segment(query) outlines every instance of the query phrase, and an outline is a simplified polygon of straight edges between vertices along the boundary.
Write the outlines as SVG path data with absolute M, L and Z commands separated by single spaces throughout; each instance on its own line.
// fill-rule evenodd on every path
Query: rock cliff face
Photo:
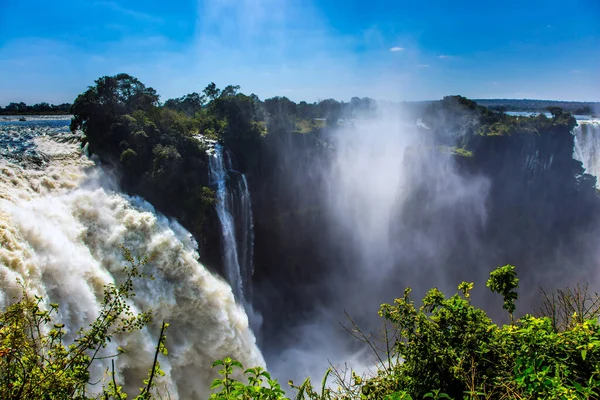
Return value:
M 253 304 L 264 317 L 263 333 L 266 340 L 286 335 L 280 327 L 291 326 L 304 315 L 344 294 L 329 289 L 352 274 L 354 292 L 360 291 L 364 275 L 379 275 L 378 266 L 362 271 L 352 268 L 358 257 L 363 264 L 387 263 L 388 272 L 399 274 L 418 269 L 442 271 L 452 279 L 477 279 L 473 271 L 487 275 L 491 268 L 508 262 L 518 266 L 522 279 L 533 279 L 542 272 L 555 272 L 556 282 L 566 283 L 564 277 L 575 270 L 559 265 L 566 260 L 587 272 L 596 261 L 588 238 L 595 230 L 598 205 L 594 177 L 585 174 L 580 162 L 573 160 L 573 130 L 575 119 L 555 108 L 552 119 L 543 116 L 521 119 L 494 112 L 462 97 L 449 97 L 428 107 L 421 119 L 420 146 L 404 151 L 406 144 L 372 145 L 368 141 L 393 136 L 395 131 L 383 128 L 368 139 L 351 123 L 343 127 L 357 143 L 346 143 L 351 149 L 338 164 L 341 149 L 335 146 L 337 118 L 331 118 L 327 125 L 313 123 L 295 126 L 299 116 L 285 107 L 275 107 L 265 116 L 257 99 L 239 94 L 218 97 L 193 118 L 159 104 L 156 92 L 129 75 L 101 78 L 74 102 L 72 128 L 84 131 L 87 150 L 118 169 L 121 187 L 130 194 L 142 196 L 163 213 L 178 220 L 197 239 L 202 263 L 228 277 L 226 243 L 234 243 L 230 234 L 225 241 L 223 209 L 217 214 L 218 205 L 229 204 L 228 215 L 235 219 L 235 208 L 251 197 L 252 209 L 239 214 L 248 222 L 253 214 L 254 264 L 253 285 Z M 209 177 L 211 165 L 207 146 L 197 139 L 199 134 L 216 138 L 230 156 L 219 181 L 227 186 L 224 191 Z M 369 232 L 371 209 L 380 207 L 379 199 L 388 201 L 384 214 L 379 213 L 377 236 Z M 400 276 L 390 278 L 386 288 L 395 295 L 413 281 Z M 378 163 L 377 176 L 362 173 L 365 160 L 376 163 L 382 153 L 390 163 Z M 480 182 L 470 187 L 469 201 L 462 202 L 459 196 L 469 181 Z M 361 301 L 379 296 L 362 293 L 348 293 Z M 407 182 L 388 186 L 383 176 L 395 181 L 400 176 Z M 230 222 L 228 232 L 239 231 L 239 221 Z M 430 247 L 411 252 L 421 239 Z M 332 207 L 331 196 L 344 206 L 342 210 Z M 437 201 L 452 197 L 453 191 L 459 193 L 458 201 Z M 236 255 L 251 254 L 252 245 L 245 242 L 246 250 Z M 231 191 L 231 185 L 239 186 L 243 175 L 243 190 Z M 345 181 L 346 167 L 356 175 Z M 238 281 L 244 280 L 243 271 L 238 267 Z M 395 209 L 396 191 L 402 199 Z M 346 223 L 343 212 L 354 217 Z M 344 189 L 332 194 L 331 187 Z M 233 195 L 244 201 L 230 201 Z M 363 161 L 355 166 L 354 157 Z
M 302 313 L 309 312 L 310 308 L 321 301 L 327 292 L 322 289 L 321 284 L 330 266 L 334 265 L 331 239 L 325 223 L 322 190 L 326 183 L 320 169 L 313 166 L 327 161 L 327 150 L 317 145 L 316 136 L 283 134 L 265 137 L 261 145 L 258 168 L 249 172 L 249 184 L 252 194 L 253 204 L 255 245 L 254 304 L 264 316 L 263 332 L 268 339 L 280 327 L 288 325 Z
M 415 235 L 433 235 L 442 224 L 452 226 L 446 246 L 440 246 L 436 261 L 446 266 L 448 277 L 477 279 L 477 273 L 483 271 L 482 278 L 495 266 L 510 263 L 519 266 L 521 278 L 535 287 L 554 276 L 556 286 L 563 286 L 590 272 L 596 260 L 585 237 L 596 229 L 600 203 L 595 187 L 595 177 L 585 173 L 580 162 L 573 159 L 573 128 L 576 121 L 568 115 L 547 119 L 520 121 L 495 114 L 485 114 L 475 105 L 469 104 L 457 106 L 461 116 L 460 123 L 455 123 L 455 110 L 441 110 L 425 135 L 434 137 L 434 146 L 420 150 L 408 149 L 403 157 L 406 168 L 413 174 L 402 212 L 389 216 L 404 232 L 413 230 Z M 325 175 L 317 173 L 326 169 L 332 153 L 325 147 L 319 147 L 319 136 L 290 135 L 263 143 L 261 151 L 261 167 L 250 174 L 255 216 L 255 291 L 260 293 L 256 305 L 265 317 L 265 332 L 273 334 L 328 300 L 328 275 L 346 261 L 343 239 L 330 230 L 322 193 L 328 185 Z M 449 158 L 464 179 L 485 179 L 490 185 L 481 200 L 485 209 L 485 220 L 478 226 L 463 220 L 465 211 L 456 214 L 452 209 L 425 210 L 424 204 L 435 196 L 439 183 L 424 181 L 423 173 L 443 180 L 444 172 L 435 161 L 449 155 L 440 153 L 438 145 L 455 147 L 454 155 Z M 426 151 L 428 156 L 419 156 L 419 167 L 412 165 L 411 151 Z M 392 239 L 396 234 L 398 247 L 407 245 L 399 230 L 392 230 Z M 537 297 L 537 291 L 522 295 L 528 303 Z M 423 268 L 431 259 L 410 259 Z M 580 269 L 564 268 L 567 262 L 571 265 L 579 265 Z
M 589 218 L 598 204 L 595 188 L 596 178 L 584 172 L 581 162 L 573 159 L 574 137 L 571 132 L 573 124 L 556 124 L 537 133 L 524 133 L 507 136 L 497 136 L 475 137 L 472 144 L 473 156 L 465 165 L 465 170 L 471 173 L 482 173 L 491 178 L 492 188 L 489 199 L 490 209 L 500 223 L 501 216 L 511 209 L 519 214 L 518 219 L 506 218 L 507 222 L 516 223 L 523 229 L 527 224 L 534 225 L 541 232 L 550 233 L 557 229 L 564 234 L 566 230 L 589 222 Z

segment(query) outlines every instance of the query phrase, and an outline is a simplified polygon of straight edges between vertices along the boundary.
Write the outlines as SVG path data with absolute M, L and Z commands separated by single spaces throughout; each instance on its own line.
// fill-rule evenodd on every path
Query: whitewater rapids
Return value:
M 63 140 L 47 135 L 38 136 L 31 134 L 25 139 L 44 162 L 33 166 L 6 156 L 0 157 L 0 305 L 3 309 L 22 293 L 17 280 L 25 282 L 28 291 L 60 305 L 58 320 L 74 331 L 89 324 L 98 314 L 104 285 L 121 281 L 124 262 L 120 245 L 126 245 L 136 256 L 155 256 L 144 270 L 155 276 L 155 280 L 136 280 L 134 310 L 153 310 L 153 322 L 141 331 L 116 338 L 107 350 L 107 354 L 114 354 L 118 345 L 127 351 L 117 358 L 118 379 L 130 394 L 136 395 L 151 366 L 161 323 L 164 319 L 170 326 L 166 333 L 169 356 L 158 359 L 167 377 L 160 382 L 162 393 L 173 399 L 208 398 L 210 382 L 218 375 L 211 367 L 214 360 L 229 356 L 239 360 L 246 366 L 265 366 L 243 308 L 236 303 L 230 287 L 225 281 L 210 273 L 198 261 L 197 245 L 190 234 L 177 223 L 156 212 L 150 204 L 139 198 L 128 196 L 118 191 L 113 180 L 81 152 L 77 141 Z M 97 375 L 103 372 L 105 364 L 91 372 Z M 17 134 L 4 131 L 0 135 Z

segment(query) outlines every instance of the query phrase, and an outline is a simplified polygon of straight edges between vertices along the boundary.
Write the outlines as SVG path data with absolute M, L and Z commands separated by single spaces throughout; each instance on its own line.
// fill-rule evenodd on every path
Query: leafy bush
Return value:
M 546 295 L 546 310 L 561 318 L 526 315 L 505 326 L 494 325 L 484 311 L 472 306 L 470 293 L 474 283 L 464 282 L 458 286 L 459 293 L 448 298 L 435 287 L 428 292 L 417 310 L 410 296 L 410 287 L 392 304 L 382 304 L 379 313 L 386 323 L 384 333 L 386 354 L 378 354 L 379 370 L 375 376 L 362 377 L 351 371 L 348 380 L 346 371 L 328 369 L 317 392 L 308 377 L 300 386 L 290 382 L 297 400 L 368 399 L 401 400 L 424 399 L 597 399 L 600 395 L 600 326 L 597 319 L 599 299 L 588 296 L 587 291 L 559 291 L 558 297 Z M 45 309 L 41 298 L 27 295 L 0 314 L 0 399 L 82 399 L 95 398 L 90 392 L 90 366 L 99 359 L 98 354 L 115 335 L 140 329 L 150 318 L 150 312 L 132 315 L 126 300 L 133 295 L 133 279 L 149 276 L 141 272 L 146 260 L 134 260 L 129 251 L 124 251 L 128 264 L 125 283 L 107 286 L 99 317 L 87 328 L 77 331 L 77 339 L 70 344 L 65 343 L 66 327 L 54 320 L 59 305 L 51 304 Z M 260 367 L 246 369 L 237 361 L 226 358 L 213 363 L 222 377 L 213 381 L 211 399 L 246 399 L 279 400 L 288 399 L 277 381 Z M 505 309 L 512 315 L 517 297 L 518 280 L 513 266 L 506 265 L 492 272 L 486 286 L 503 296 Z M 154 378 L 164 374 L 158 361 L 159 352 L 167 356 L 164 331 L 168 324 L 163 324 L 153 364 L 137 399 L 151 399 L 158 395 Z M 104 399 L 124 399 L 126 395 L 115 380 L 114 359 L 112 370 L 100 393 Z M 378 346 L 353 323 L 353 333 L 377 352 Z M 572 307 L 594 317 L 586 320 L 575 312 L 567 322 L 564 312 Z M 335 378 L 337 389 L 327 383 L 332 374 Z
M 211 394 L 210 399 L 248 399 L 273 400 L 284 399 L 284 393 L 277 381 L 272 379 L 269 373 L 260 367 L 251 368 L 244 370 L 244 374 L 247 378 L 247 384 L 235 379 L 236 372 L 236 368 L 243 370 L 242 364 L 229 358 L 222 360 L 218 360 L 213 363 L 213 367 L 219 366 L 223 367 L 219 372 L 224 378 L 214 380 L 211 386 L 211 390 L 220 389 L 218 392 Z
M 151 311 L 133 314 L 127 300 L 134 295 L 134 280 L 138 278 L 152 278 L 141 271 L 147 260 L 134 260 L 129 251 L 124 249 L 125 258 L 130 265 L 125 268 L 126 280 L 118 285 L 110 284 L 105 286 L 103 299 L 99 315 L 87 329 L 81 328 L 75 334 L 75 339 L 68 344 L 66 338 L 69 328 L 55 320 L 59 304 L 50 304 L 46 308 L 41 297 L 28 295 L 23 289 L 23 297 L 0 314 L 0 398 L 8 400 L 13 399 L 80 399 L 97 398 L 89 390 L 95 383 L 90 382 L 90 367 L 100 359 L 99 354 L 116 335 L 141 329 L 151 318 Z M 156 386 L 153 382 L 153 378 L 164 374 L 157 359 L 158 352 L 166 354 L 164 331 L 168 325 L 163 323 L 156 354 L 149 375 L 136 399 L 140 400 L 153 399 L 156 392 Z M 107 399 L 124 399 L 126 395 L 115 381 L 114 358 L 124 351 L 119 348 L 118 354 L 102 358 L 113 358 L 112 371 L 106 375 L 111 379 L 101 388 L 102 398 Z
M 551 318 L 526 315 L 505 326 L 496 326 L 484 311 L 471 305 L 470 293 L 474 283 L 464 282 L 458 287 L 459 293 L 447 298 L 437 289 L 431 289 L 423 299 L 421 307 L 417 309 L 410 297 L 410 288 L 406 289 L 403 297 L 395 300 L 394 304 L 383 304 L 379 313 L 389 325 L 385 330 L 385 349 L 393 338 L 392 345 L 384 356 L 378 355 L 379 369 L 376 376 L 364 378 L 352 372 L 350 379 L 344 379 L 345 373 L 333 369 L 338 385 L 338 390 L 327 387 L 328 371 L 323 380 L 321 394 L 315 392 L 308 378 L 301 386 L 291 386 L 296 389 L 296 399 L 367 399 L 406 400 L 429 398 L 438 399 L 597 399 L 600 395 L 600 326 L 597 319 L 581 319 L 576 313 L 560 331 Z M 514 266 L 506 265 L 491 272 L 487 285 L 491 290 L 500 294 L 504 300 L 503 308 L 512 316 L 515 310 L 518 282 Z M 285 397 L 252 397 L 251 390 L 236 381 L 229 392 L 220 391 L 217 398 L 230 399 L 270 398 L 280 399 Z M 374 350 L 378 348 L 372 341 L 358 329 L 354 329 Z M 213 387 L 223 387 L 223 380 L 218 380 Z M 269 380 L 269 385 L 276 386 L 275 382 Z M 586 309 L 591 311 L 594 301 Z

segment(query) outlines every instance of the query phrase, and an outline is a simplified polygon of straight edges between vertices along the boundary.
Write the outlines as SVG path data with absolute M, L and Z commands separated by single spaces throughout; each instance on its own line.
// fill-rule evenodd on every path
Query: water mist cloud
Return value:
M 379 305 L 401 295 L 406 286 L 414 287 L 417 295 L 434 286 L 451 292 L 457 278 L 446 267 L 451 253 L 459 246 L 474 254 L 479 251 L 477 234 L 486 224 L 485 202 L 490 182 L 482 176 L 465 177 L 460 175 L 451 156 L 437 151 L 431 138 L 416 126 L 414 116 L 380 106 L 378 118 L 371 120 L 344 121 L 344 126 L 336 128 L 329 139 L 333 146 L 330 162 L 314 166 L 324 177 L 326 188 L 321 194 L 327 217 L 323 222 L 331 233 L 330 251 L 338 253 L 340 262 L 329 266 L 329 270 L 322 275 L 322 285 L 329 295 L 310 318 L 294 327 L 292 335 L 297 339 L 277 355 L 267 356 L 268 364 L 275 372 L 298 380 L 307 374 L 316 379 L 322 375 L 329 362 L 339 366 L 345 363 L 360 371 L 373 371 L 375 355 L 361 347 L 339 324 L 348 325 L 344 310 L 367 332 L 381 328 L 377 313 Z

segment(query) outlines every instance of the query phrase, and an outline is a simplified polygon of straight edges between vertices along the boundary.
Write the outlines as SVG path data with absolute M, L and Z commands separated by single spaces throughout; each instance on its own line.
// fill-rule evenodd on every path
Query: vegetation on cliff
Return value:
M 71 109 L 73 116 L 71 130 L 81 129 L 85 135 L 85 143 L 89 153 L 98 155 L 104 163 L 117 165 L 124 190 L 143 196 L 161 211 L 177 218 L 197 237 L 206 213 L 213 201 L 213 194 L 209 187 L 204 144 L 193 136 L 218 125 L 216 121 L 197 121 L 178 111 L 159 105 L 159 97 L 154 89 L 147 87 L 137 79 L 125 74 L 100 78 L 86 92 L 78 96 Z
M 577 123 L 572 115 L 558 107 L 550 107 L 546 110 L 553 114 L 551 119 L 541 113 L 534 117 L 513 116 L 500 111 L 495 111 L 480 105 L 474 101 L 461 96 L 448 96 L 437 102 L 434 102 L 427 107 L 423 114 L 423 121 L 440 141 L 451 141 L 458 138 L 460 147 L 471 148 L 479 137 L 496 136 L 509 136 L 525 134 L 541 135 L 562 132 L 570 133 Z
M 600 111 L 600 102 L 594 102 L 560 101 L 546 100 L 524 99 L 520 100 L 514 99 L 477 99 L 478 104 L 482 105 L 496 111 L 512 111 L 537 113 L 546 111 L 550 107 L 559 107 L 571 113 L 578 115 L 588 115 Z
M 200 93 L 195 92 L 179 98 L 169 99 L 161 106 L 157 92 L 128 74 L 100 77 L 86 92 L 78 96 L 71 108 L 72 117 L 71 130 L 81 129 L 85 135 L 84 143 L 89 153 L 97 155 L 105 163 L 117 167 L 122 187 L 130 193 L 143 196 L 160 211 L 179 220 L 197 239 L 210 266 L 219 266 L 219 246 L 215 244 L 215 215 L 211 206 L 214 201 L 214 188 L 210 187 L 206 146 L 199 136 L 221 141 L 233 155 L 235 168 L 242 172 L 271 168 L 266 152 L 275 147 L 293 131 L 306 136 L 325 125 L 315 118 L 323 117 L 337 124 L 339 103 L 332 100 L 310 105 L 304 102 L 297 105 L 286 98 L 276 97 L 262 102 L 255 96 L 238 93 L 239 87 L 230 85 L 221 90 L 212 82 Z

